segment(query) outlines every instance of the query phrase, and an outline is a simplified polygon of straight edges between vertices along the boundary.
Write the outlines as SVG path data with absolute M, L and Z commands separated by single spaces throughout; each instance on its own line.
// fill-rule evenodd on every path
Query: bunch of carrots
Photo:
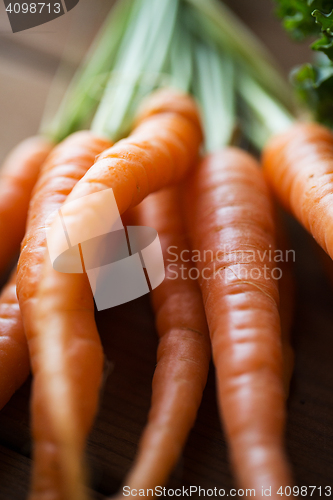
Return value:
M 169 248 L 174 247 L 179 258 L 160 286 L 151 292 L 159 340 L 150 411 L 134 465 L 124 483 L 132 489 L 143 490 L 165 484 L 181 453 L 199 407 L 206 382 L 211 355 L 216 369 L 217 397 L 234 473 L 240 487 L 254 490 L 260 499 L 263 489 L 272 487 L 272 498 L 279 499 L 278 490 L 294 484 L 284 446 L 287 394 L 293 366 L 293 354 L 290 342 L 292 279 L 288 263 L 281 264 L 281 280 L 274 277 L 271 251 L 286 249 L 285 237 L 268 187 L 273 190 L 277 198 L 310 232 L 327 253 L 333 258 L 331 203 L 332 194 L 333 134 L 319 124 L 294 121 L 295 112 L 288 89 L 258 41 L 223 5 L 214 0 L 119 0 L 71 85 L 55 119 L 39 135 L 20 144 L 5 161 L 0 177 L 0 231 L 2 238 L 0 265 L 4 270 L 22 240 L 19 262 L 0 298 L 0 407 L 4 406 L 32 370 L 33 375 L 31 409 L 34 465 L 29 500 L 83 500 L 89 498 L 84 459 L 85 442 L 96 415 L 103 372 L 103 350 L 95 322 L 93 296 L 86 273 L 62 273 L 53 269 L 47 249 L 46 236 L 60 245 L 64 231 L 54 214 L 61 212 L 70 244 L 70 234 L 87 234 L 96 222 L 96 214 L 107 217 L 102 197 L 88 196 L 112 188 L 120 214 L 128 224 L 154 227 L 158 232 L 165 259 Z M 210 255 L 209 262 L 191 260 L 180 273 L 181 255 L 184 249 Z M 239 131 L 252 145 L 263 150 L 262 163 L 239 147 Z M 199 279 L 186 279 L 186 273 L 196 265 Z

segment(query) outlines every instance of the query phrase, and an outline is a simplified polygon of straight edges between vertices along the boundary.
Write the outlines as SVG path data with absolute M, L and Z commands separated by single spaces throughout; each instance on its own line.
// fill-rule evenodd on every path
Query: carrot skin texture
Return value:
M 213 359 L 216 368 L 218 400 L 230 450 L 231 459 L 237 480 L 242 488 L 254 488 L 261 499 L 261 488 L 272 487 L 272 498 L 278 499 L 277 491 L 280 486 L 292 485 L 289 469 L 283 448 L 283 433 L 285 422 L 285 397 L 283 387 L 282 352 L 279 312 L 278 283 L 268 275 L 270 279 L 265 279 L 265 272 L 271 272 L 274 265 L 268 257 L 270 249 L 275 249 L 275 231 L 273 214 L 266 185 L 256 162 L 250 155 L 235 148 L 228 148 L 205 157 L 189 182 L 185 206 L 185 210 L 192 247 L 204 255 L 204 251 L 213 251 L 212 260 L 197 263 L 200 274 L 199 278 L 212 344 Z
M 120 214 L 139 203 L 149 194 L 162 188 L 179 182 L 196 162 L 202 139 L 202 134 L 198 111 L 192 98 L 187 95 L 171 90 L 159 91 L 148 98 L 138 117 L 137 126 L 129 137 L 118 142 L 110 149 L 103 152 L 92 167 L 76 186 L 68 199 L 72 201 L 107 188 L 112 188 Z M 64 208 L 63 215 L 70 235 L 72 231 L 76 234 L 84 233 L 85 227 L 93 224 L 89 218 L 92 207 L 87 204 L 82 210 L 71 211 L 71 204 Z
M 292 213 L 304 227 L 308 230 L 323 249 L 333 258 L 333 205 L 332 201 L 333 189 L 333 134 L 323 126 L 313 123 L 297 123 L 286 132 L 272 138 L 266 146 L 263 152 L 263 166 L 266 177 L 274 193 L 286 209 Z
M 51 151 L 53 146 L 50 142 L 40 136 L 36 136 L 25 140 L 15 147 L 7 157 L 3 164 L 0 175 L 0 233 L 2 236 L 0 250 L 0 273 L 2 272 L 19 247 L 24 236 L 26 220 L 31 194 L 35 184 L 42 165 Z
M 0 250 L 0 273 L 4 270 L 19 247 L 24 234 L 29 203 L 31 194 L 41 168 L 52 148 L 52 144 L 40 135 L 25 140 L 13 149 L 4 161 L 0 175 L 0 232 L 2 236 Z M 0 409 L 6 404 L 14 393 L 24 382 L 29 375 L 30 367 L 29 355 L 16 293 L 16 271 L 15 271 L 1 293 L 0 300 Z
M 48 406 L 49 392 L 52 388 L 52 376 L 59 371 L 63 388 L 62 402 L 56 401 L 65 413 L 68 400 L 67 389 L 71 397 L 70 407 L 74 413 L 73 418 L 76 424 L 75 437 L 79 446 L 83 449 L 84 441 L 81 433 L 87 434 L 96 410 L 103 363 L 103 354 L 94 320 L 94 305 L 91 291 L 85 275 L 73 275 L 68 292 L 70 297 L 62 316 L 59 312 L 57 325 L 50 318 L 44 330 L 36 333 L 33 322 L 32 313 L 36 300 L 38 284 L 42 277 L 43 261 L 47 258 L 46 245 L 45 222 L 52 213 L 59 209 L 76 183 L 90 167 L 98 154 L 111 145 L 109 142 L 96 136 L 89 132 L 84 131 L 73 134 L 55 148 L 44 165 L 34 192 L 30 206 L 26 233 L 22 246 L 18 269 L 17 291 L 29 348 L 32 369 L 34 376 L 31 408 L 32 414 L 32 429 L 34 441 L 34 462 L 31 499 L 38 500 L 69 498 L 64 472 L 60 465 L 59 437 L 54 429 Z M 44 305 L 46 311 L 52 297 L 46 294 Z M 53 306 L 57 309 L 64 305 L 53 301 Z M 52 336 L 50 344 L 45 343 L 45 339 L 48 335 Z M 58 273 L 60 277 L 69 277 Z M 86 377 L 86 383 L 81 382 Z
M 0 295 L 0 409 L 6 404 L 17 389 L 22 385 L 29 375 L 30 369 L 30 365 L 28 349 L 25 336 L 18 302 L 16 294 L 16 271 L 13 272 L 9 281 L 5 286 Z
M 196 264 L 182 262 L 180 253 L 190 255 L 189 246 L 185 237 L 185 229 L 181 216 L 180 188 L 170 188 L 149 196 L 135 210 L 138 224 L 155 228 L 159 234 L 166 267 L 166 277 L 162 284 L 151 292 L 152 303 L 156 316 L 157 330 L 160 338 L 157 355 L 157 366 L 154 374 L 152 390 L 152 401 L 147 424 L 140 442 L 138 454 L 133 467 L 124 483 L 132 489 L 151 488 L 165 484 L 180 455 L 190 430 L 193 426 L 207 378 L 211 353 L 209 335 L 200 290 L 196 281 L 188 277 L 188 270 Z M 170 246 L 179 259 L 169 269 L 168 264 Z
M 149 110 L 149 116 L 141 122 L 128 139 L 124 139 L 102 153 L 84 177 L 76 185 L 62 208 L 62 216 L 69 235 L 74 233 L 80 237 L 94 226 L 96 209 L 86 199 L 79 203 L 80 210 L 70 202 L 87 195 L 109 188 L 113 190 L 120 214 L 137 204 L 151 192 L 178 181 L 195 162 L 202 137 L 198 114 L 191 98 L 183 94 L 175 93 L 173 98 L 168 100 L 168 108 L 164 109 L 165 94 L 160 93 L 161 112 L 155 101 L 155 108 Z M 65 332 L 68 327 L 61 311 L 66 309 L 71 301 L 71 286 L 75 289 L 72 276 L 55 272 L 47 258 L 43 270 L 43 277 L 39 283 L 36 305 L 33 309 L 34 335 L 41 339 L 49 324 L 53 325 L 45 339 L 45 343 L 55 335 L 55 331 Z M 57 399 L 54 395 L 60 391 L 55 387 L 47 393 L 49 414 L 58 439 L 71 444 L 66 448 L 62 446 L 62 461 L 72 495 L 76 495 L 78 474 L 70 468 L 78 463 L 81 448 L 74 425 L 70 433 L 66 414 L 61 415 Z M 51 234 L 55 242 L 58 238 L 57 227 L 51 227 Z M 44 357 L 43 368 L 47 372 L 52 364 L 46 362 Z M 193 118 L 188 118 L 189 108 L 193 109 Z M 74 453 L 76 457 L 69 458 L 68 448 Z M 49 377 L 52 383 L 56 384 L 56 378 Z M 69 400 L 66 407 L 71 408 Z

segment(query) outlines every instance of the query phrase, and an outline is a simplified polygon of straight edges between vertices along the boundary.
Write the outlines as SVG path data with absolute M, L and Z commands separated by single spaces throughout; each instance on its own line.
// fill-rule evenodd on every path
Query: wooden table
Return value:
M 333 289 L 326 279 L 318 259 L 311 239 L 296 223 L 289 221 L 293 246 L 296 250 L 297 299 L 293 340 L 296 352 L 296 365 L 288 405 L 287 445 L 297 485 L 333 486 Z M 149 407 L 151 378 L 154 370 L 157 342 L 153 316 L 147 296 L 127 304 L 96 315 L 110 369 L 101 397 L 100 411 L 88 443 L 88 458 L 92 473 L 91 484 L 97 498 L 115 493 L 132 462 Z M 0 158 L 20 140 L 37 131 L 48 92 L 64 46 L 66 45 L 64 72 L 57 80 L 57 93 L 62 94 L 68 79 L 110 3 L 102 0 L 81 0 L 80 4 L 68 15 L 42 27 L 14 35 L 10 31 L 2 3 L 0 3 Z M 181 459 L 171 477 L 168 487 L 196 485 L 207 488 L 218 487 L 228 489 L 234 486 L 228 461 L 227 449 L 221 429 L 215 399 L 214 373 L 212 368 L 199 414 Z M 29 401 L 30 381 L 28 381 L 0 413 L 0 500 L 23 500 L 26 496 L 29 482 L 31 444 L 29 430 Z M 294 63 L 308 60 L 308 49 L 304 46 L 297 47 L 287 41 L 278 24 L 270 17 L 271 5 L 267 0 L 230 0 L 231 4 L 266 42 L 287 71 Z M 71 36 L 65 40 L 72 22 Z M 321 498 L 317 491 L 311 498 Z

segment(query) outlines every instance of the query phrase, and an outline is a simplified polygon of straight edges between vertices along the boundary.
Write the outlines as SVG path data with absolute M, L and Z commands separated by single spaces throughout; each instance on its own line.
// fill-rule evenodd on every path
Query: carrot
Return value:
M 12 275 L 8 283 L 1 292 L 0 301 L 0 409 L 6 404 L 14 393 L 24 382 L 29 374 L 30 368 L 29 355 L 16 293 L 16 270 Z
M 137 216 L 139 224 L 156 228 L 159 235 L 166 266 L 166 276 L 164 282 L 150 293 L 156 317 L 157 328 L 160 340 L 157 355 L 157 365 L 153 379 L 151 407 L 147 424 L 140 442 L 138 454 L 132 470 L 124 483 L 130 489 L 152 488 L 165 484 L 170 473 L 179 458 L 186 439 L 195 419 L 207 378 L 210 358 L 210 344 L 208 330 L 199 287 L 189 272 L 195 265 L 189 260 L 190 252 L 186 239 L 183 222 L 179 215 L 181 207 L 181 194 L 178 188 L 170 188 L 150 196 L 137 207 Z M 184 263 L 182 256 L 190 261 Z
M 246 153 L 232 147 L 212 154 L 204 159 L 189 182 L 185 208 L 192 246 L 199 251 L 202 261 L 198 262 L 199 278 L 212 344 L 213 359 L 216 369 L 218 398 L 221 414 L 230 448 L 231 460 L 239 483 L 242 488 L 255 489 L 256 496 L 262 498 L 262 488 L 272 488 L 272 498 L 278 499 L 277 491 L 280 486 L 292 485 L 289 468 L 283 448 L 283 433 L 285 421 L 285 396 L 283 386 L 282 351 L 279 311 L 278 281 L 273 279 L 276 265 L 269 255 L 275 248 L 275 226 L 268 191 L 256 161 Z
M 331 202 L 333 190 L 333 134 L 323 126 L 312 123 L 297 123 L 284 133 L 274 136 L 265 147 L 263 154 L 263 165 L 266 177 L 275 194 L 287 210 L 291 212 L 298 220 L 312 235 L 322 248 L 333 258 L 333 228 L 332 224 L 333 206 Z
M 0 256 L 0 272 L 4 270 L 12 258 L 24 235 L 28 207 L 31 194 L 41 167 L 52 148 L 52 144 L 40 136 L 28 138 L 15 147 L 5 160 L 0 173 L 0 233 L 1 237 Z M 0 301 L 0 409 L 6 404 L 13 394 L 22 384 L 28 376 L 30 368 L 29 356 L 20 312 L 16 294 L 16 272 L 14 272 L 1 294 Z
M 195 161 L 202 137 L 197 110 L 191 98 L 185 95 L 170 91 L 164 91 L 153 97 L 155 106 L 150 107 L 149 100 L 137 127 L 129 138 L 121 141 L 101 154 L 94 164 L 73 190 L 61 210 L 64 223 L 72 245 L 92 238 L 92 233 L 100 227 L 101 220 L 109 219 L 110 226 L 114 221 L 98 197 L 85 198 L 77 203 L 70 203 L 83 196 L 102 191 L 106 188 L 112 188 L 120 213 L 137 204 L 151 192 L 159 189 L 165 185 L 178 181 Z M 52 268 L 51 262 L 47 259 L 44 266 L 43 277 L 39 285 L 36 305 L 33 309 L 34 335 L 39 352 L 43 354 L 38 357 L 39 369 L 43 373 L 45 394 L 47 401 L 45 405 L 60 451 L 62 469 L 66 475 L 67 489 L 70 493 L 69 498 L 80 498 L 78 493 L 79 460 L 82 449 L 82 437 L 88 426 L 77 423 L 80 413 L 75 411 L 71 396 L 76 384 L 69 385 L 66 375 L 68 368 L 65 349 L 59 349 L 59 339 L 64 339 L 60 346 L 65 348 L 65 339 L 73 337 L 72 327 L 67 312 L 69 306 L 84 318 L 80 298 L 81 280 L 69 275 L 59 273 Z M 82 371 L 83 375 L 76 378 L 77 390 L 84 391 L 86 384 L 91 380 L 91 373 Z M 64 237 L 61 229 L 54 225 L 50 231 L 50 237 L 55 245 L 55 254 L 58 242 Z M 85 326 L 93 331 L 95 327 L 85 319 Z M 59 407 L 59 397 L 65 398 L 65 403 Z M 50 353 L 57 348 L 57 356 L 50 357 Z M 80 419 L 84 417 L 86 412 L 82 412 Z
M 27 139 L 14 148 L 5 160 L 0 173 L 0 234 L 2 235 L 0 249 L 0 273 L 2 272 L 19 247 L 24 235 L 26 220 L 26 216 L 32 191 L 35 184 L 41 167 L 52 148 L 52 144 L 41 136 L 37 136 Z
M 47 392 L 48 371 L 43 364 L 44 355 L 51 364 L 57 363 L 59 351 L 61 359 L 56 369 L 64 371 L 63 392 L 57 404 L 66 411 L 66 389 L 70 391 L 71 405 L 75 407 L 75 416 L 80 415 L 79 421 L 75 417 L 75 423 L 86 429 L 90 427 L 96 408 L 103 361 L 103 354 L 94 320 L 94 306 L 91 291 L 85 275 L 72 275 L 72 281 L 80 292 L 71 296 L 71 289 L 68 290 L 69 297 L 64 314 L 65 327 L 62 331 L 59 324 L 56 328 L 56 337 L 52 352 L 46 353 L 43 349 L 43 340 L 45 335 L 52 331 L 52 317 L 48 322 L 46 328 L 37 337 L 32 322 L 32 308 L 36 300 L 37 287 L 42 275 L 42 268 L 46 247 L 45 222 L 52 213 L 60 207 L 78 180 L 82 177 L 92 164 L 96 156 L 111 145 L 108 141 L 97 137 L 89 132 L 83 131 L 72 135 L 55 147 L 42 169 L 30 206 L 26 233 L 22 246 L 18 269 L 17 284 L 17 291 L 30 353 L 33 374 L 32 419 L 32 428 L 34 444 L 33 499 L 65 498 L 62 476 L 64 472 L 59 467 L 59 456 L 57 439 L 49 422 L 47 411 Z M 71 302 L 75 300 L 75 306 L 71 307 Z M 74 493 L 71 498 L 77 498 Z M 81 381 L 86 378 L 85 384 Z

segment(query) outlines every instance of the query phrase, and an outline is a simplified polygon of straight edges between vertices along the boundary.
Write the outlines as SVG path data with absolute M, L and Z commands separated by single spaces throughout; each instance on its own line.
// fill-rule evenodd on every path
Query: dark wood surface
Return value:
M 288 220 L 292 245 L 296 250 L 297 296 L 293 338 L 296 354 L 296 365 L 288 403 L 287 446 L 297 485 L 333 486 L 333 285 L 326 278 L 313 242 L 297 224 Z M 98 499 L 116 492 L 134 457 L 139 437 L 145 423 L 150 401 L 151 380 L 155 365 L 157 338 L 148 296 L 96 315 L 110 370 L 101 396 L 100 411 L 88 443 L 87 455 L 91 470 L 91 486 Z M 37 131 L 48 92 L 64 46 L 67 69 L 57 80 L 57 92 L 61 93 L 73 68 L 79 59 L 110 2 L 89 0 L 81 0 L 79 6 L 72 11 L 71 18 L 64 18 L 26 33 L 15 35 L 11 34 L 1 1 L 0 6 L 0 154 L 1 158 L 21 139 Z M 219 420 L 215 397 L 214 372 L 212 367 L 197 420 L 181 459 L 171 477 L 168 487 L 196 485 L 207 488 L 219 487 L 228 489 L 234 486 L 228 460 L 227 450 Z M 30 456 L 31 446 L 29 430 L 29 380 L 0 413 L 0 500 L 24 500 L 28 489 L 31 460 Z M 253 28 L 268 45 L 287 72 L 292 65 L 307 59 L 309 50 L 304 46 L 296 46 L 287 41 L 278 24 L 271 17 L 272 3 L 268 0 L 230 0 L 230 4 Z M 311 498 L 321 498 L 318 491 Z

